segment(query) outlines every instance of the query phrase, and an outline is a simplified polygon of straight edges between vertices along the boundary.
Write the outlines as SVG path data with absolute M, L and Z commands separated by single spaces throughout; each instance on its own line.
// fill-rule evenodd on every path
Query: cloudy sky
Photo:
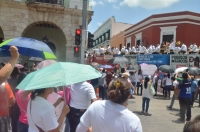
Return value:
M 189 11 L 196 12 L 200 13 L 200 0 L 90 0 L 90 5 L 91 5 L 94 12 L 94 14 L 90 23 L 88 27 L 88 30 L 93 33 L 97 28 L 111 16 L 115 16 L 116 21 L 121 22 L 133 24 L 135 24 L 140 21 L 153 14 L 182 11 Z

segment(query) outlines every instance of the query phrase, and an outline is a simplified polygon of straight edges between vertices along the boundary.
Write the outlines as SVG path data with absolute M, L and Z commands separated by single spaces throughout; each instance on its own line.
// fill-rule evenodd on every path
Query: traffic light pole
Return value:
M 84 56 L 85 58 L 85 51 L 86 43 L 87 31 L 86 33 L 87 28 L 86 30 L 87 26 L 86 22 L 87 20 L 87 0 L 83 0 L 82 16 L 82 33 L 81 37 L 82 35 L 81 40 L 81 56 L 80 63 L 83 64 L 85 63 L 84 59 L 85 60 Z

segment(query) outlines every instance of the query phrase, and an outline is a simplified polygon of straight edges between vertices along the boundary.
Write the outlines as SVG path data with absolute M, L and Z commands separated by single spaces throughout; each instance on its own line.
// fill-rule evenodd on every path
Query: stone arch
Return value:
M 41 22 L 36 22 L 29 25 L 23 31 L 21 36 L 24 37 L 33 38 L 38 40 L 43 41 L 44 37 L 46 36 L 48 40 L 48 42 L 44 42 L 51 46 L 48 47 L 53 48 L 52 51 L 54 51 L 59 61 L 60 60 L 65 61 L 66 59 L 66 46 L 65 46 L 67 42 L 66 39 L 66 37 L 62 29 L 55 24 L 53 23 L 48 22 L 44 22 L 40 21 Z
M 4 38 L 4 34 L 2 29 L 0 25 L 0 43 L 3 42 Z

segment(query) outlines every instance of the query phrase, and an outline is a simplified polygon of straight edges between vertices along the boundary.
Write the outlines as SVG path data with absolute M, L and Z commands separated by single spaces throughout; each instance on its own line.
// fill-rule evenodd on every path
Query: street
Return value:
M 168 99 L 164 100 L 162 95 L 160 93 L 159 95 L 154 97 L 155 98 L 150 101 L 149 110 L 150 116 L 145 116 L 145 115 L 141 113 L 142 105 L 142 96 L 134 95 L 135 99 L 130 99 L 129 101 L 128 108 L 140 118 L 142 124 L 143 130 L 143 132 L 182 132 L 184 124 L 182 123 L 174 123 L 173 121 L 177 120 L 179 117 L 179 105 L 178 100 L 175 100 L 175 102 L 172 110 L 168 110 L 165 105 L 169 105 L 171 100 Z M 196 101 L 194 104 L 194 108 L 192 108 L 192 118 L 193 118 L 200 113 L 199 112 L 200 108 L 198 108 L 198 104 Z

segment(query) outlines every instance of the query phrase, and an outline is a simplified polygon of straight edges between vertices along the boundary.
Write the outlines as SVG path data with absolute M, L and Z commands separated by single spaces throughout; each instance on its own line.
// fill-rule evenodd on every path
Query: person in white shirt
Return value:
M 175 42 L 172 38 L 170 45 L 170 54 L 174 54 L 175 44 Z
M 139 89 L 141 86 L 141 91 L 140 89 L 141 93 L 140 93 L 142 96 L 142 90 L 143 88 L 141 83 L 142 83 L 143 78 L 141 69 L 139 70 L 138 70 L 137 83 L 137 95 L 139 95 Z
M 100 49 L 99 47 L 99 51 L 100 55 L 104 55 L 104 47 L 102 45 Z
M 131 50 L 130 54 L 136 54 L 136 48 L 133 46 Z
M 175 54 L 179 54 L 179 53 L 181 50 L 182 49 L 178 46 L 176 46 L 174 50 Z
M 159 54 L 160 50 L 160 44 L 157 45 L 157 46 L 153 48 L 153 53 L 151 54 Z
M 191 50 L 192 51 L 191 54 L 196 54 L 198 52 L 198 48 L 195 42 Z
M 147 51 L 148 54 L 152 54 L 153 52 L 152 45 L 150 45 Z
M 191 43 L 188 49 L 189 49 L 189 54 L 193 54 L 192 53 L 193 44 Z
M 47 101 L 47 97 L 52 93 L 53 93 L 54 89 L 52 88 L 46 88 L 44 89 L 37 89 L 33 91 L 31 95 L 31 99 L 28 104 L 27 109 L 28 120 L 29 128 L 28 132 L 37 132 L 46 131 L 44 132 L 56 131 L 56 132 L 60 131 L 60 129 L 62 125 L 66 115 L 70 110 L 68 106 L 66 105 L 64 105 L 60 118 L 59 117 L 58 121 L 55 112 L 55 108 L 61 101 L 65 101 L 61 98 L 59 98 L 54 105 Z
M 187 46 L 186 45 L 182 43 L 181 46 L 181 51 L 179 53 L 185 54 L 187 51 Z
M 128 55 L 129 53 L 129 51 L 126 47 L 125 52 L 125 54 Z
M 163 81 L 165 82 L 163 82 L 164 84 L 164 97 L 166 98 L 168 94 L 170 99 L 170 91 L 172 88 L 172 81 L 170 76 L 170 72 L 169 74 L 168 72 L 167 77 L 165 77 Z
M 140 54 L 145 54 L 147 50 L 145 46 L 141 46 L 139 49 Z
M 111 47 L 109 45 L 107 49 L 107 54 L 111 54 Z
M 69 122 L 70 126 L 70 130 L 71 132 L 75 132 L 77 126 L 78 126 L 80 119 L 80 118 L 84 113 L 89 106 L 91 102 L 92 104 L 96 99 L 96 97 L 94 89 L 92 85 L 87 82 L 81 82 L 79 83 L 78 83 L 71 85 L 70 90 L 70 97 L 71 95 L 70 102 L 70 111 L 68 115 L 67 115 Z
M 121 54 L 125 54 L 126 50 L 124 45 L 121 50 Z
M 118 49 L 115 47 L 114 46 L 113 52 L 115 55 L 118 54 Z
M 80 119 L 80 122 L 76 130 L 76 132 L 86 132 L 89 127 L 92 127 L 92 131 L 97 132 L 142 132 L 142 126 L 140 120 L 133 112 L 129 111 L 127 107 L 128 103 L 127 103 L 130 96 L 130 83 L 128 83 L 127 79 L 123 78 L 118 78 L 110 82 L 108 89 L 108 96 L 109 100 L 100 100 L 96 101 L 92 104 L 90 106 Z

